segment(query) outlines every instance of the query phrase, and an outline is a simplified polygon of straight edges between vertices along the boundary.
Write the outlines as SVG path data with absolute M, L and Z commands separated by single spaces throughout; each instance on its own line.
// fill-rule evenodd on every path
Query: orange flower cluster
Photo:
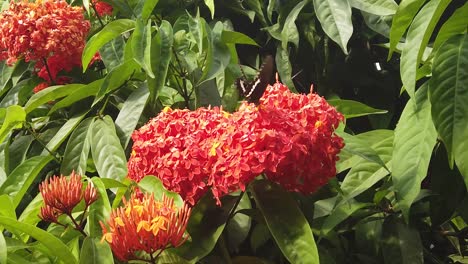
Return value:
M 73 172 L 69 177 L 61 176 L 54 176 L 44 181 L 39 185 L 39 189 L 43 198 L 44 205 L 41 209 L 40 218 L 46 221 L 56 223 L 58 216 L 64 214 L 71 216 L 72 211 L 84 198 L 86 208 L 91 204 L 97 200 L 97 191 L 90 182 L 84 191 L 83 189 L 83 184 L 81 178 L 81 176 Z
M 139 181 L 146 175 L 154 175 L 161 179 L 165 187 L 180 194 L 187 202 L 193 205 L 210 188 L 219 205 L 222 196 L 238 189 L 242 189 L 259 174 L 263 173 L 270 179 L 283 185 L 286 189 L 309 194 L 325 183 L 336 174 L 335 163 L 338 159 L 337 155 L 344 145 L 342 139 L 334 134 L 334 130 L 344 118 L 322 98 L 315 94 L 303 95 L 291 93 L 281 82 L 267 88 L 258 106 L 244 102 L 236 113 L 230 114 L 217 107 L 209 109 L 201 108 L 194 111 L 182 110 L 166 110 L 141 128 L 133 133 L 132 138 L 134 142 L 132 154 L 128 163 L 129 178 Z
M 124 206 L 113 210 L 108 221 L 108 226 L 101 222 L 103 233 L 102 241 L 107 241 L 110 245 L 112 250 L 117 258 L 122 261 L 135 260 L 145 258 L 153 259 L 164 250 L 170 247 L 177 247 L 184 243 L 188 237 L 184 235 L 191 212 L 191 210 L 186 203 L 181 209 L 176 207 L 172 198 L 168 198 L 164 194 L 161 201 L 155 200 L 153 195 L 145 194 L 141 199 L 137 197 L 137 194 L 133 194 L 128 202 L 124 199 Z M 141 254 L 147 253 L 147 257 Z

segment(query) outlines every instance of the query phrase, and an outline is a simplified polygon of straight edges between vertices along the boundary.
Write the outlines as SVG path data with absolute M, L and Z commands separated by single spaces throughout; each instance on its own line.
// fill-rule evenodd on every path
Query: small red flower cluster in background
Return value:
M 70 217 L 74 220 L 71 214 L 74 208 L 84 199 L 86 207 L 84 211 L 94 202 L 98 199 L 97 191 L 90 182 L 84 190 L 83 187 L 83 183 L 80 175 L 73 172 L 69 177 L 61 176 L 54 176 L 44 181 L 39 185 L 39 189 L 44 201 L 44 205 L 41 210 L 40 218 L 49 222 L 58 223 L 58 216 L 64 214 Z M 82 228 L 76 224 L 75 228 Z
M 141 253 L 148 254 L 147 258 L 154 259 L 166 249 L 170 247 L 177 247 L 184 243 L 189 236 L 184 236 L 191 210 L 186 203 L 181 209 L 176 207 L 172 198 L 168 198 L 164 194 L 161 201 L 155 200 L 153 194 L 144 194 L 143 198 L 139 198 L 133 193 L 129 201 L 124 200 L 124 206 L 113 210 L 108 221 L 108 226 L 101 222 L 103 233 L 102 241 L 107 241 L 115 255 L 120 261 L 125 261 L 141 259 Z
M 66 1 L 48 0 L 29 2 L 24 0 L 16 2 L 12 1 L 8 9 L 3 11 L 0 15 L 0 59 L 7 61 L 7 64 L 12 65 L 18 60 L 24 59 L 27 63 L 31 61 L 36 62 L 36 68 L 38 72 L 38 76 L 45 80 L 48 84 L 61 84 L 69 82 L 64 79 L 58 79 L 57 74 L 61 71 L 69 71 L 76 66 L 81 66 L 81 56 L 85 43 L 86 37 L 90 29 L 90 22 L 84 19 L 82 7 L 72 7 Z M 45 84 L 41 83 L 35 90 L 40 90 L 44 88 Z
M 210 188 L 219 205 L 219 198 L 235 190 L 242 189 L 259 174 L 263 173 L 271 180 L 279 183 L 289 190 L 310 194 L 336 174 L 335 163 L 338 159 L 337 155 L 344 145 L 343 140 L 333 132 L 344 118 L 321 97 L 316 94 L 303 95 L 291 93 L 287 87 L 278 82 L 268 87 L 258 106 L 244 102 L 236 113 L 229 114 L 216 107 L 207 109 L 201 108 L 194 111 L 184 110 L 166 110 L 133 133 L 132 138 L 134 142 L 132 154 L 128 162 L 129 178 L 139 181 L 146 175 L 154 175 L 161 179 L 165 187 L 180 194 L 182 198 L 192 205 Z
M 96 12 L 100 17 L 108 15 L 112 15 L 113 10 L 113 6 L 108 3 L 103 1 L 99 1 L 93 0 L 92 3 L 94 6 Z

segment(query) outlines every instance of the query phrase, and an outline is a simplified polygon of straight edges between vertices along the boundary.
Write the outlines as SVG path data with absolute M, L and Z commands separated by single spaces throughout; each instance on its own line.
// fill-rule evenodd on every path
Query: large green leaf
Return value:
M 396 12 L 393 18 L 392 25 L 390 31 L 390 44 L 388 58 L 389 59 L 391 58 L 392 54 L 396 49 L 397 45 L 411 23 L 412 20 L 426 0 L 402 0 L 398 7 Z
M 137 20 L 135 29 L 133 33 L 131 44 L 132 51 L 134 58 L 142 68 L 146 71 L 147 75 L 151 78 L 156 78 L 151 68 L 151 21 L 148 21 L 145 26 L 145 23 L 142 19 Z
M 88 111 L 83 112 L 85 113 L 81 113 L 74 116 L 69 119 L 55 134 L 52 139 L 48 142 L 46 146 L 48 150 L 44 149 L 41 154 L 41 155 L 45 155 L 49 153 L 49 151 L 55 152 L 60 146 L 67 138 L 86 115 Z
M 90 237 L 86 237 L 83 242 L 80 255 L 80 264 L 113 264 L 114 262 L 112 252 L 108 243 L 104 243 L 99 240 L 101 239 Z
M 112 70 L 116 67 L 120 65 L 124 62 L 124 47 L 126 43 L 125 42 L 123 36 L 118 36 L 102 46 L 99 50 L 99 53 L 104 64 L 107 70 L 108 71 Z
M 94 118 L 90 117 L 81 122 L 75 129 L 68 140 L 61 166 L 60 172 L 64 175 L 69 175 L 73 170 L 82 175 L 86 174 L 86 164 L 90 148 L 89 139 L 90 129 Z
M 390 216 L 385 219 L 382 228 L 381 246 L 385 263 L 393 264 L 415 264 L 424 263 L 423 258 L 423 249 L 419 233 L 415 230 L 406 225 L 399 219 L 394 216 Z
M 97 190 L 99 199 L 90 205 L 89 212 L 88 223 L 89 233 L 90 237 L 97 238 L 101 239 L 102 235 L 102 230 L 100 224 L 100 222 L 106 223 L 109 218 L 111 211 L 111 206 L 109 200 L 104 183 L 103 183 L 99 177 L 92 177 L 92 183 Z
M 96 119 L 92 125 L 90 142 L 91 146 L 91 152 L 98 172 L 100 177 L 121 180 L 127 176 L 126 158 L 118 137 L 117 137 L 113 120 L 108 116 L 106 116 L 102 119 Z
M 49 115 L 62 108 L 67 107 L 85 98 L 93 96 L 97 96 L 96 95 L 100 89 L 104 81 L 104 79 L 100 79 L 95 81 L 94 81 L 84 86 L 82 86 L 76 89 L 64 98 L 56 103 L 51 109 L 49 112 Z
M 16 208 L 37 176 L 44 166 L 48 164 L 53 158 L 53 157 L 49 155 L 47 156 L 36 156 L 31 158 L 27 160 L 21 164 L 9 175 L 7 179 L 0 187 L 0 194 L 7 194 L 11 197 L 13 197 L 13 203 Z
M 115 121 L 116 131 L 118 136 L 120 140 L 121 145 L 125 148 L 127 146 L 131 136 L 138 122 L 143 111 L 149 96 L 149 92 L 148 87 L 146 82 L 138 83 L 139 87 L 134 91 L 133 91 L 124 103 Z
M 297 203 L 288 192 L 277 185 L 266 180 L 255 181 L 252 185 L 253 196 L 258 207 L 262 213 L 273 237 L 286 258 L 292 263 L 320 263 L 317 249 L 311 229 L 306 219 L 297 205 Z
M 393 0 L 350 0 L 350 4 L 351 6 L 366 12 L 369 13 L 376 15 L 391 15 L 395 14 L 396 10 L 397 10 L 398 6 Z
M 53 235 L 37 227 L 27 224 L 21 222 L 11 218 L 0 216 L 0 225 L 2 225 L 9 230 L 23 232 L 29 235 L 41 243 L 60 260 L 65 263 L 79 263 L 75 257 L 68 247 L 59 239 Z
M 347 44 L 353 32 L 353 25 L 351 19 L 352 12 L 351 11 L 351 7 L 347 1 L 337 0 L 313 0 L 315 12 L 321 24 L 323 29 L 328 36 L 340 46 L 345 54 L 348 54 L 347 48 Z
M 162 21 L 161 25 L 156 36 L 152 39 L 151 46 L 151 67 L 154 73 L 155 78 L 148 78 L 148 86 L 150 93 L 150 102 L 155 103 L 159 92 L 163 87 L 166 82 L 166 79 L 168 70 L 172 55 L 173 39 L 173 32 L 172 27 L 170 23 L 166 21 Z
M 416 79 L 416 73 L 427 44 L 438 21 L 443 12 L 450 2 L 450 0 L 432 0 L 424 6 L 414 19 L 408 31 L 406 41 L 401 54 L 400 69 L 402 82 L 404 87 L 410 96 L 414 98 Z
M 0 130 L 0 143 L 3 142 L 8 135 L 11 131 L 12 130 L 17 128 L 21 128 L 24 121 L 25 121 L 26 115 L 25 111 L 24 110 L 21 106 L 16 105 L 12 105 L 7 108 L 3 120 Z
M 293 84 L 292 77 L 292 67 L 291 62 L 289 58 L 289 54 L 287 49 L 283 49 L 281 45 L 278 45 L 277 48 L 276 52 L 275 61 L 277 68 L 278 73 L 283 83 L 287 85 L 287 86 L 291 91 L 295 91 L 294 82 Z
M 0 195 L 0 204 L 2 205 L 0 208 L 0 215 L 1 215 L 15 219 L 16 219 L 16 215 L 15 208 L 12 201 L 8 195 L 4 194 L 2 195 Z
M 458 34 L 462 34 L 467 32 L 468 24 L 468 2 L 461 7 L 456 10 L 447 20 L 441 27 L 433 45 L 433 51 L 437 51 L 440 46 L 448 39 L 453 36 Z
M 281 33 L 281 38 L 283 50 L 284 49 L 288 48 L 287 47 L 288 42 L 292 42 L 297 48 L 299 45 L 299 33 L 296 26 L 295 22 L 300 12 L 308 2 L 308 0 L 304 0 L 304 1 L 299 2 L 290 12 L 286 18 Z
M 149 19 L 153 11 L 153 10 L 159 1 L 160 0 L 139 0 L 138 4 L 137 5 L 134 10 L 138 17 L 142 17 L 140 18 L 145 22 Z
M 416 93 L 415 97 L 408 101 L 397 125 L 395 131 L 392 162 L 398 166 L 393 166 L 392 173 L 392 180 L 396 193 L 396 197 L 403 212 L 404 216 L 408 219 L 410 206 L 418 195 L 421 187 L 421 182 L 426 176 L 432 152 L 437 138 L 437 134 L 431 116 L 431 106 L 428 97 L 428 89 L 427 85 L 423 85 Z M 412 102 L 416 99 L 416 103 Z
M 367 115 L 376 114 L 384 114 L 388 112 L 387 110 L 373 108 L 362 103 L 357 101 L 340 99 L 331 99 L 326 101 L 333 106 L 348 119 Z
M 440 137 L 444 143 L 447 149 L 450 164 L 453 165 L 454 159 L 468 186 L 468 152 L 466 152 L 468 145 L 468 106 L 466 102 L 468 102 L 468 34 L 453 37 L 446 41 L 435 54 L 432 77 L 429 83 L 430 95 L 430 99 L 432 106 L 432 117 L 436 128 Z
M 83 84 L 69 84 L 67 85 L 62 85 L 52 86 L 37 93 L 32 96 L 26 104 L 24 108 L 25 108 L 26 113 L 29 113 L 38 107 L 44 104 L 66 96 L 72 93 L 76 90 L 84 86 Z
M 135 21 L 128 19 L 119 19 L 113 21 L 109 23 L 101 30 L 90 38 L 87 43 L 83 51 L 82 58 L 83 72 L 87 70 L 88 65 L 92 58 L 99 50 L 102 46 L 118 36 L 135 28 Z

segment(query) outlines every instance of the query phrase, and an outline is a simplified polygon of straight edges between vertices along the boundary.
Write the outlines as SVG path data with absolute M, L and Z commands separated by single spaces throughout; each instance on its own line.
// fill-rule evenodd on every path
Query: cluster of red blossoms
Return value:
M 99 1 L 93 0 L 92 3 L 96 12 L 100 17 L 108 15 L 112 15 L 113 10 L 113 6 L 103 1 Z
M 85 44 L 85 40 L 90 28 L 90 22 L 84 19 L 82 7 L 72 7 L 66 1 L 60 0 L 41 0 L 34 2 L 23 0 L 18 2 L 12 1 L 8 9 L 3 11 L 0 15 L 0 59 L 7 61 L 7 64 L 12 65 L 18 60 L 24 59 L 26 62 L 33 61 L 37 63 L 38 76 L 44 79 L 49 84 L 53 84 L 64 83 L 69 81 L 63 78 L 57 78 L 57 73 L 63 70 L 68 71 L 75 66 L 81 66 L 81 55 Z
M 291 93 L 287 87 L 278 82 L 267 88 L 258 106 L 244 102 L 236 113 L 230 114 L 219 108 L 201 108 L 194 111 L 166 109 L 140 129 L 133 133 L 132 138 L 134 142 L 132 154 L 128 163 L 129 178 L 139 181 L 146 175 L 154 175 L 161 179 L 165 187 L 180 194 L 192 206 L 210 187 L 218 203 L 220 197 L 235 190 L 242 189 L 258 175 L 262 174 L 289 190 L 309 194 L 324 184 L 336 174 L 335 163 L 338 159 L 337 155 L 344 145 L 343 140 L 333 132 L 344 118 L 321 97 L 316 94 L 303 95 Z
M 83 187 L 83 183 L 81 179 L 81 176 L 73 172 L 69 177 L 61 176 L 54 176 L 44 181 L 39 185 L 39 189 L 43 198 L 44 205 L 41 209 L 40 218 L 47 222 L 58 223 L 58 216 L 64 214 L 72 218 L 72 210 L 84 199 L 86 207 L 84 211 L 94 202 L 98 199 L 97 191 L 90 182 L 84 190 Z M 75 223 L 77 229 L 83 228 Z
M 110 245 L 112 250 L 117 258 L 122 261 L 149 259 L 154 259 L 166 249 L 170 247 L 178 247 L 187 240 L 188 236 L 184 235 L 191 212 L 191 210 L 186 203 L 181 209 L 176 207 L 172 198 L 168 198 L 164 194 L 161 201 L 155 200 L 153 195 L 146 194 L 140 198 L 138 194 L 133 193 L 129 201 L 123 200 L 124 206 L 113 210 L 108 221 L 108 226 L 101 222 L 103 233 L 102 241 L 107 241 Z

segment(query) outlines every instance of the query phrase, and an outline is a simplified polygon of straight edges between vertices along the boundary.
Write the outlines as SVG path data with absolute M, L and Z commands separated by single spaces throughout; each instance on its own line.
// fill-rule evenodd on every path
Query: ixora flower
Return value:
M 63 214 L 70 216 L 74 208 L 84 199 L 86 208 L 91 204 L 97 200 L 97 192 L 93 185 L 90 182 L 84 190 L 83 187 L 83 183 L 80 175 L 73 172 L 69 177 L 63 176 L 54 176 L 44 181 L 39 185 L 39 189 L 44 201 L 44 205 L 41 209 L 40 217 L 45 221 L 57 223 L 57 217 Z
M 184 235 L 191 212 L 191 210 L 187 204 L 180 208 L 176 207 L 172 198 L 169 198 L 163 195 L 161 200 L 155 200 L 153 194 L 144 194 L 142 198 L 138 198 L 136 194 L 132 194 L 129 201 L 123 200 L 124 206 L 113 210 L 106 225 L 101 222 L 103 233 L 102 241 L 107 241 L 115 255 L 120 261 L 139 260 L 153 260 L 166 249 L 172 247 L 177 247 L 185 242 L 188 236 Z
M 100 17 L 108 15 L 112 15 L 113 10 L 113 6 L 106 2 L 102 1 L 97 1 L 93 0 L 92 3 L 96 12 Z
M 335 164 L 338 159 L 337 155 L 344 145 L 342 139 L 333 132 L 344 118 L 321 97 L 316 94 L 303 95 L 291 93 L 287 87 L 278 82 L 267 88 L 258 105 L 243 102 L 238 111 L 232 114 L 225 113 L 219 108 L 201 108 L 194 111 L 184 110 L 166 110 L 141 128 L 133 133 L 132 138 L 134 142 L 133 149 L 128 165 L 130 178 L 138 181 L 146 175 L 154 175 L 162 180 L 165 187 L 180 194 L 192 206 L 210 188 L 219 205 L 219 198 L 235 190 L 242 189 L 258 175 L 263 173 L 271 180 L 283 185 L 286 189 L 307 194 L 313 192 L 336 174 Z

